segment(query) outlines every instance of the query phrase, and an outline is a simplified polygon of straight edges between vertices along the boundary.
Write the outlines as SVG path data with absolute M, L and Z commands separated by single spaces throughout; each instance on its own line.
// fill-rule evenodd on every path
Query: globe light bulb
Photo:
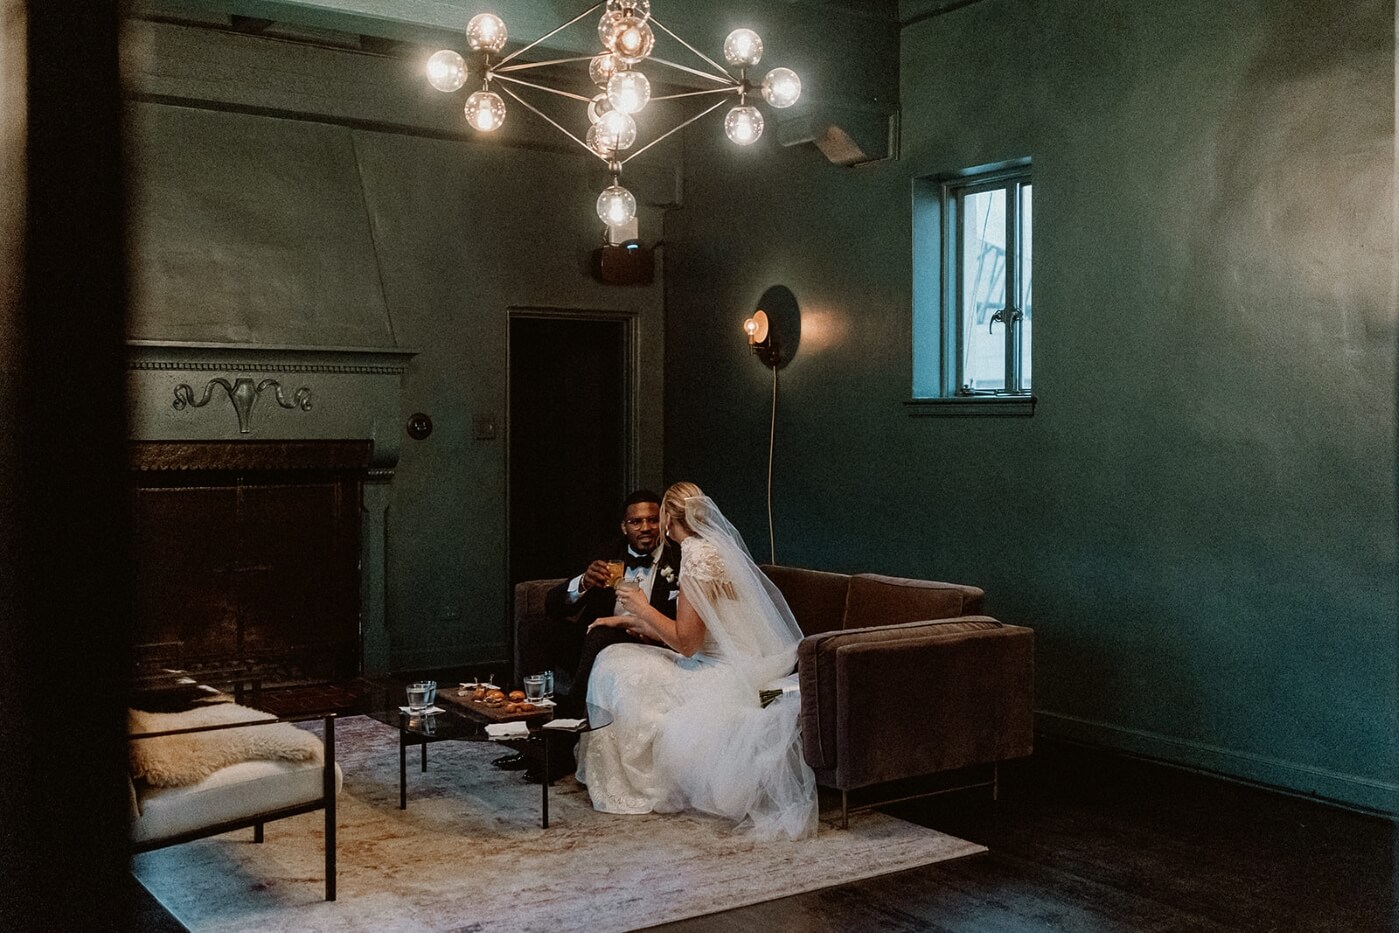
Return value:
M 729 139 L 741 146 L 750 145 L 760 137 L 764 128 L 764 121 L 761 113 L 754 106 L 737 106 L 730 110 L 724 121 L 725 132 Z
M 774 108 L 781 109 L 789 107 L 796 103 L 801 93 L 801 82 L 799 77 L 793 70 L 783 67 L 772 69 L 763 80 L 761 91 L 766 102 Z
M 633 114 L 641 111 L 649 101 L 651 94 L 650 82 L 645 75 L 634 71 L 623 71 L 615 74 L 609 81 L 607 87 L 607 98 L 613 109 L 624 114 Z
M 635 121 L 630 115 L 615 110 L 605 113 L 596 125 L 598 143 L 613 151 L 629 149 L 636 142 L 637 132 Z
M 606 113 L 612 109 L 605 92 L 597 95 L 589 102 L 587 110 L 588 118 L 592 124 L 596 124 L 602 117 Z
M 474 129 L 485 132 L 494 131 L 502 125 L 506 116 L 506 107 L 501 97 L 493 92 L 479 91 L 470 95 L 466 102 L 464 110 L 467 121 Z
M 609 53 L 603 53 L 593 58 L 589 66 L 590 77 L 595 85 L 605 88 L 613 75 L 617 73 L 618 64 L 614 56 Z
M 624 15 L 630 15 L 642 20 L 648 19 L 651 11 L 651 0 L 607 0 L 606 9 L 608 13 L 618 13 Z
M 633 15 L 618 13 L 605 13 L 599 23 L 599 37 L 604 48 L 612 53 L 621 64 L 636 64 L 649 56 L 654 45 L 654 34 L 645 20 Z
M 437 90 L 448 93 L 458 91 L 464 84 L 467 77 L 467 66 L 463 57 L 454 50 L 441 50 L 434 53 L 427 61 L 426 72 L 429 84 Z
M 599 155 L 605 157 L 610 157 L 613 152 L 612 148 L 608 144 L 610 141 L 599 132 L 598 124 L 595 124 L 589 127 L 585 137 L 585 142 L 590 149 Z
M 500 51 L 506 43 L 508 35 L 505 24 L 499 16 L 489 13 L 475 15 L 469 22 L 465 33 L 470 49 L 494 53 Z
M 755 65 L 760 61 L 763 51 L 763 43 L 757 33 L 750 29 L 742 28 L 732 31 L 725 40 L 723 48 L 725 59 L 729 64 L 748 67 Z
M 636 203 L 634 196 L 626 189 L 618 184 L 613 184 L 601 193 L 597 202 L 597 213 L 601 220 L 609 226 L 620 226 L 626 224 L 635 217 Z

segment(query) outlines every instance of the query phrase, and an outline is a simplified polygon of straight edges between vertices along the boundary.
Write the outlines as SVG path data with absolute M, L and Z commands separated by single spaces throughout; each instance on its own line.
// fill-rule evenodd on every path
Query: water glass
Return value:
M 525 696 L 528 702 L 537 702 L 544 697 L 545 674 L 534 674 L 528 675 L 523 679 Z
M 437 685 L 435 681 L 420 681 L 407 686 L 407 704 L 410 710 L 418 711 L 431 707 L 435 699 Z
M 552 699 L 554 695 L 554 672 L 550 669 L 542 672 L 541 676 L 544 678 L 543 695 L 545 699 Z

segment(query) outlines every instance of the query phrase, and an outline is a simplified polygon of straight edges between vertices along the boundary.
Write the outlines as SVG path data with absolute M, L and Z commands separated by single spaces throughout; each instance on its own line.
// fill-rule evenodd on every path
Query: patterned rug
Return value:
M 714 912 L 985 851 L 977 845 L 871 811 L 854 815 L 846 832 L 824 821 L 814 840 L 759 843 L 733 831 L 728 822 L 695 814 L 616 816 L 592 810 L 585 790 L 569 777 L 555 784 L 550 796 L 550 829 L 540 829 L 540 788 L 488 764 L 504 750 L 489 743 L 441 742 L 430 747 L 428 773 L 419 772 L 416 749 L 410 749 L 408 810 L 398 810 L 397 732 L 362 716 L 337 723 L 337 751 L 346 779 L 339 801 L 338 902 L 323 902 L 322 813 L 306 814 L 267 825 L 265 844 L 253 844 L 251 829 L 140 855 L 132 861 L 135 875 L 180 921 L 194 931 L 380 931 L 389 929 L 499 931 L 629 930 Z

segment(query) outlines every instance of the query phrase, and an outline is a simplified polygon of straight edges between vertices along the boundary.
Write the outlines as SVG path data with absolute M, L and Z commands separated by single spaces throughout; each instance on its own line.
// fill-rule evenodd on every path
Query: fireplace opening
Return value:
M 361 487 L 371 461 L 372 441 L 136 442 L 130 446 L 130 477 L 135 539 L 135 633 L 138 664 L 200 673 L 244 671 L 267 688 L 343 681 L 359 675 L 362 665 L 360 621 Z

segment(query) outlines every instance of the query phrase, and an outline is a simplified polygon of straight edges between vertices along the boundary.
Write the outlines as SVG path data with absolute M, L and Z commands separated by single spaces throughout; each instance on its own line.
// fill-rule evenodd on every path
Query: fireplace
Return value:
M 128 382 L 131 497 L 135 543 L 135 641 L 139 661 L 190 670 L 250 669 L 266 686 L 332 681 L 383 670 L 385 656 L 383 515 L 398 453 L 400 385 L 411 351 L 132 343 Z

